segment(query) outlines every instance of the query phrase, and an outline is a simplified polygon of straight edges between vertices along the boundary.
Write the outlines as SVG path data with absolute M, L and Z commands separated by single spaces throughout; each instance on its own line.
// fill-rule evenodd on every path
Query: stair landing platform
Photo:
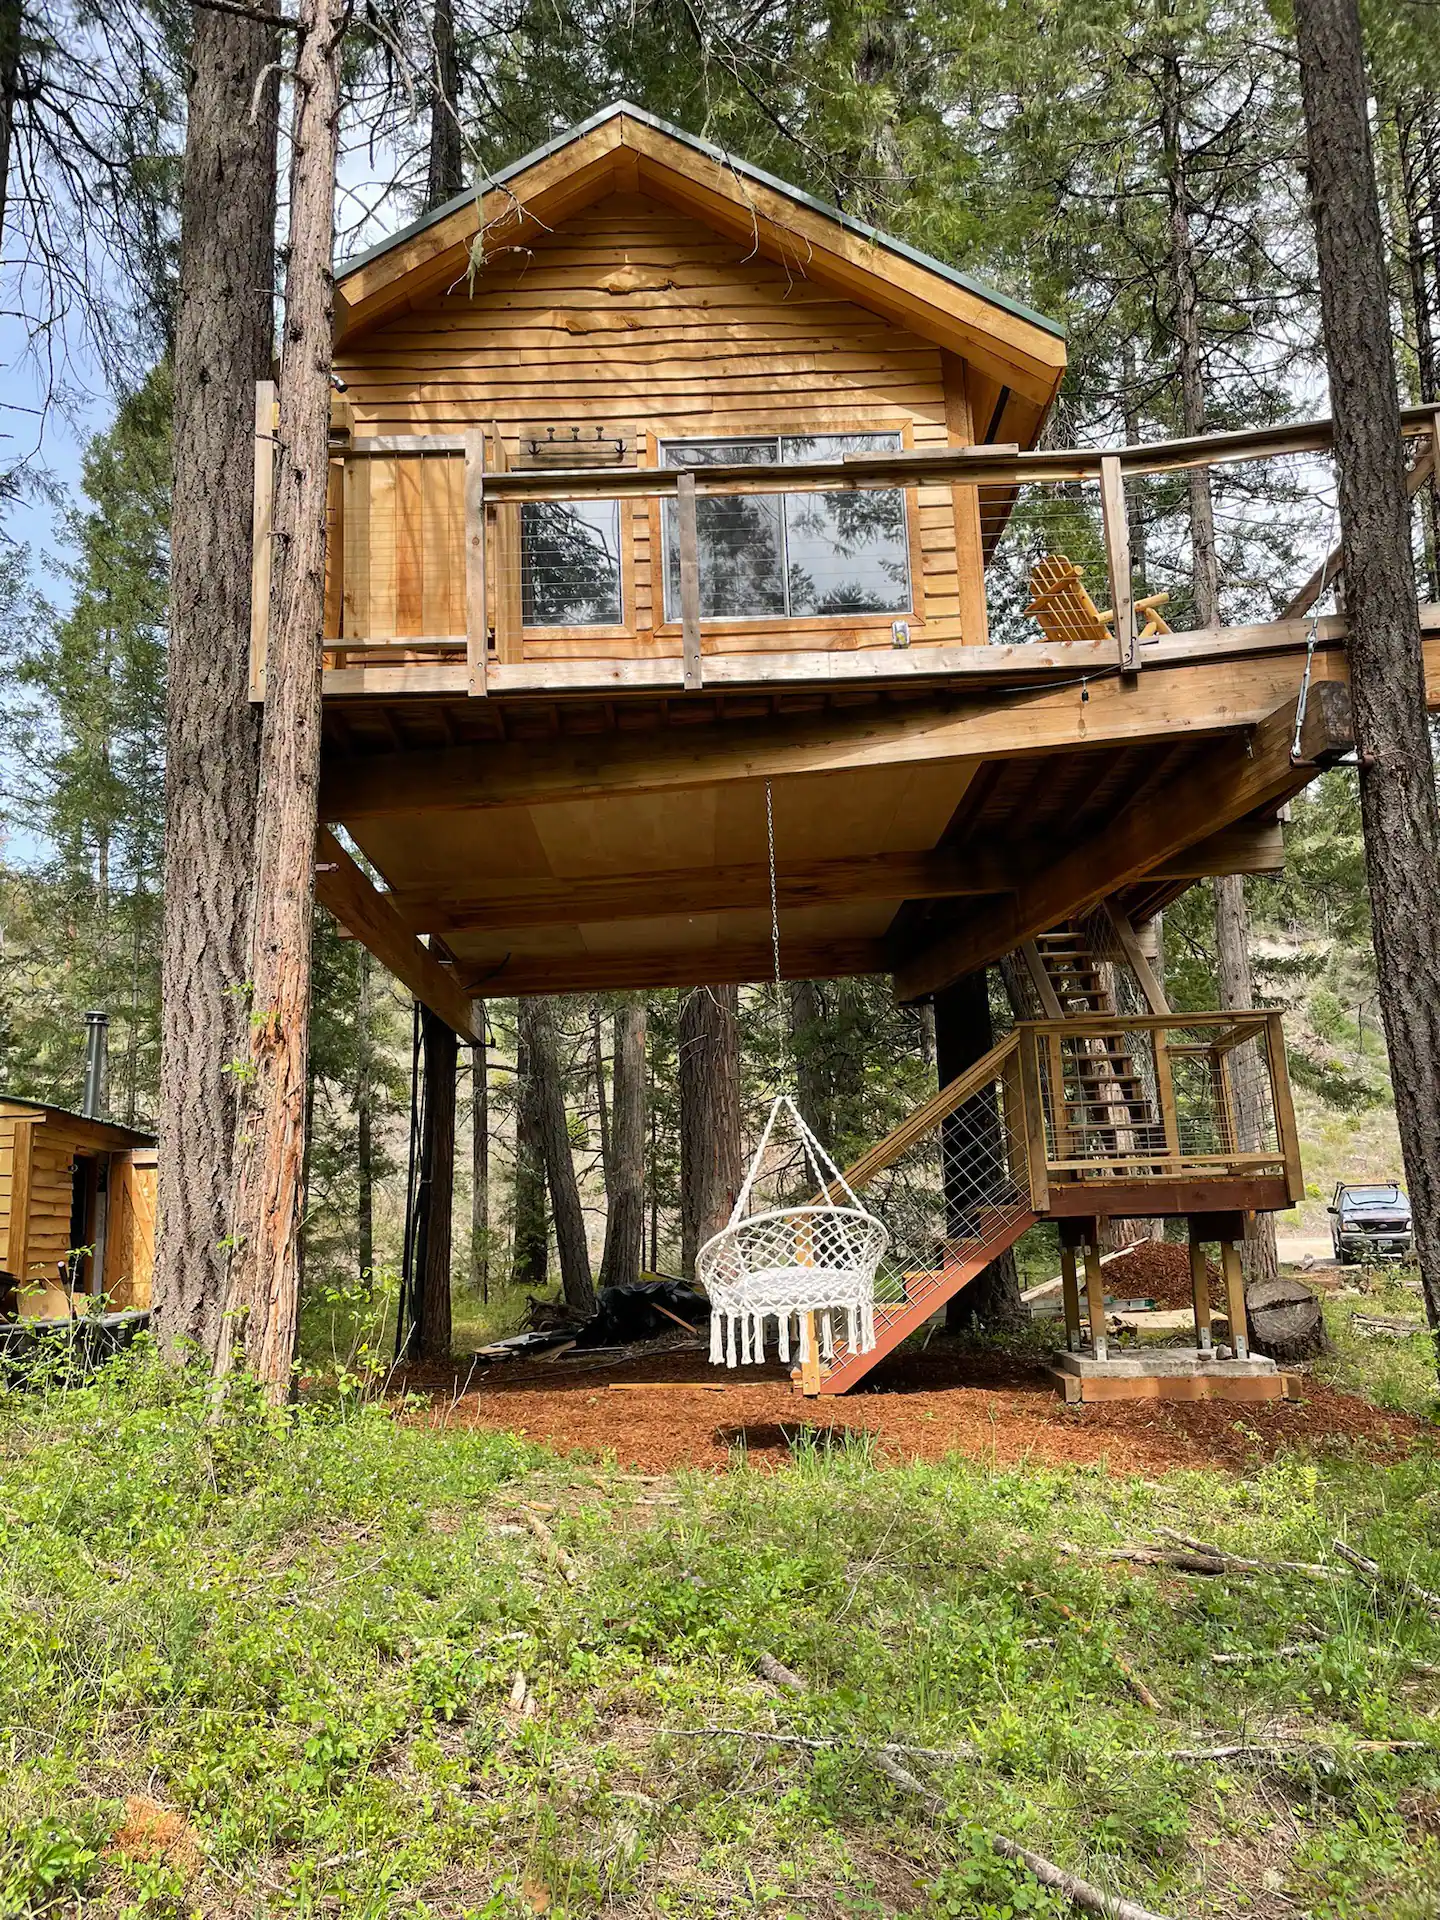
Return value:
M 1087 1353 L 1058 1352 L 1052 1356 L 1051 1374 L 1066 1402 L 1089 1404 L 1121 1400 L 1220 1401 L 1251 1403 L 1300 1398 L 1299 1377 L 1279 1370 L 1273 1360 L 1258 1355 L 1236 1358 L 1225 1349 L 1202 1350 L 1195 1347 L 1179 1347 L 1136 1354 L 1112 1354 L 1102 1361 Z

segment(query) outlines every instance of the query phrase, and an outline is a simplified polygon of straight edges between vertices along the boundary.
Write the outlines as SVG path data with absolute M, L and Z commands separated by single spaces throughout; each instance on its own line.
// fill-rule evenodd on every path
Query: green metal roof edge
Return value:
M 889 252 L 906 259 L 1062 340 L 1067 336 L 1064 325 L 967 274 L 805 192 L 759 168 L 623 99 L 618 99 L 490 176 L 486 188 L 501 186 L 544 159 L 613 118 L 624 114 L 677 140 L 736 173 L 774 189 Z M 476 189 L 470 188 L 364 251 L 345 260 L 336 269 L 337 280 L 356 271 L 475 201 Z

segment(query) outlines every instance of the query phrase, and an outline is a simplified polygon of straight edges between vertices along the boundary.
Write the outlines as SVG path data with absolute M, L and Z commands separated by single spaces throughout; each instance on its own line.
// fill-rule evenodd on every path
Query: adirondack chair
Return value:
M 1098 641 L 1113 636 L 1113 611 L 1097 609 L 1086 588 L 1078 565 L 1063 554 L 1046 555 L 1031 572 L 1030 583 L 1032 598 L 1025 611 L 1036 618 L 1048 641 Z M 1163 591 L 1136 601 L 1137 637 L 1143 641 L 1172 631 L 1158 609 L 1168 604 L 1169 593 Z

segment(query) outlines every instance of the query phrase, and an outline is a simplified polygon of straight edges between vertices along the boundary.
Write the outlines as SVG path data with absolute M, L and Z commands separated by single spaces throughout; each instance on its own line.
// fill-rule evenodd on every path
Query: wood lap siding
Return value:
M 657 202 L 618 192 L 588 208 L 534 247 L 503 254 L 483 270 L 472 293 L 464 283 L 373 330 L 336 362 L 349 388 L 356 435 L 451 433 L 497 424 L 513 465 L 522 428 L 605 426 L 633 441 L 641 463 L 655 463 L 659 438 L 899 429 L 914 447 L 945 446 L 951 437 L 940 348 Z M 433 455 L 351 462 L 344 482 L 344 637 L 377 641 L 464 634 L 460 458 Z M 658 508 L 637 501 L 622 507 L 625 633 L 525 631 L 523 655 L 534 659 L 680 653 L 679 634 L 661 627 Z M 954 489 L 942 484 L 909 495 L 917 642 L 961 639 Z M 891 645 L 889 615 L 729 625 L 705 633 L 706 646 L 730 651 L 804 644 L 842 647 Z

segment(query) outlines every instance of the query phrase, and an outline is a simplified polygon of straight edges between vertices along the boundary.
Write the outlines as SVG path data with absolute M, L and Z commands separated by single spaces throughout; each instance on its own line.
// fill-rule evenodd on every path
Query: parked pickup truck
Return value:
M 1350 1185 L 1338 1182 L 1329 1209 L 1334 1256 L 1341 1265 L 1366 1260 L 1402 1259 L 1412 1249 L 1412 1220 L 1409 1200 L 1396 1183 Z

